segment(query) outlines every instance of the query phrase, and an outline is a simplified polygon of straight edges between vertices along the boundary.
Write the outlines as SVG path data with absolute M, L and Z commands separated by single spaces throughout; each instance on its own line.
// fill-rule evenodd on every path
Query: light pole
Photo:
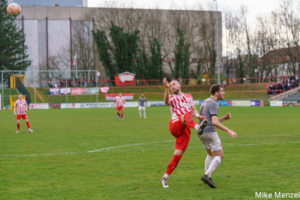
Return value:
M 217 48 L 217 57 L 218 73 L 218 84 L 222 84 L 220 82 L 220 65 L 219 50 L 219 39 L 218 22 L 217 7 L 217 0 L 213 0 L 215 1 L 216 9 L 215 8 L 216 19 L 216 32 Z

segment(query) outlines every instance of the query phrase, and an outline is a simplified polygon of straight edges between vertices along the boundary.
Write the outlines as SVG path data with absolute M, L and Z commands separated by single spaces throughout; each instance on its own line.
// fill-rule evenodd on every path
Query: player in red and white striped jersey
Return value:
M 118 97 L 117 95 L 116 98 L 114 102 L 117 113 L 121 120 L 123 120 L 124 115 L 123 110 L 124 110 L 123 106 L 125 103 L 125 99 L 126 98 L 122 97 L 122 93 L 118 93 Z
M 181 86 L 178 81 L 174 80 L 169 83 L 165 78 L 163 81 L 165 86 L 165 90 L 164 99 L 165 103 L 170 106 L 171 111 L 172 115 L 172 119 L 169 124 L 169 129 L 171 133 L 175 138 L 175 151 L 172 159 L 168 165 L 166 172 L 160 181 L 164 188 L 168 188 L 167 180 L 169 176 L 177 166 L 182 156 L 188 145 L 190 138 L 191 133 L 190 128 L 195 129 L 199 135 L 203 134 L 203 130 L 207 124 L 207 121 L 205 117 L 198 114 L 198 112 L 195 107 L 193 101 L 193 97 L 189 94 L 185 94 L 181 92 Z M 199 125 L 194 121 L 192 114 L 197 118 L 203 122 Z M 169 96 L 169 90 L 170 88 L 173 94 Z
M 33 131 L 32 129 L 31 131 L 30 125 L 28 121 L 28 118 L 26 113 L 27 111 L 28 106 L 26 100 L 23 99 L 23 95 L 21 94 L 18 95 L 19 99 L 15 101 L 14 111 L 14 115 L 18 116 L 17 117 L 17 129 L 18 127 L 17 133 L 21 132 L 20 131 L 20 118 L 24 119 L 26 122 L 28 129 L 28 131 L 32 133 Z M 17 109 L 17 113 L 16 111 Z

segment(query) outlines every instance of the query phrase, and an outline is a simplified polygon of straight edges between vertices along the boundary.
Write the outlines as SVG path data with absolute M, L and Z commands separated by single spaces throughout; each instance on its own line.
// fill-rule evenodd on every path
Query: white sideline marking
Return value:
M 166 140 L 164 141 L 158 141 L 141 143 L 129 144 L 125 145 L 115 146 L 104 148 L 94 150 L 83 152 L 73 152 L 55 153 L 35 154 L 15 155 L 3 155 L 3 157 L 21 157 L 40 156 L 46 156 L 61 155 L 65 155 L 80 154 L 87 153 L 106 152 L 112 152 L 131 151 L 140 151 L 159 150 L 157 149 L 139 149 L 119 150 L 114 150 L 114 149 L 126 147 L 137 146 L 149 144 L 165 143 L 170 142 L 174 142 L 174 140 Z M 264 145 L 283 144 L 296 144 L 300 143 L 300 141 L 298 142 L 290 142 L 270 143 L 250 144 L 243 144 L 225 145 L 222 146 L 228 146 L 230 147 L 233 146 L 245 146 Z M 255 137 L 278 136 L 282 137 L 289 136 L 299 136 L 300 134 L 284 134 L 280 135 L 262 135 L 244 136 L 237 137 L 240 138 Z M 190 148 L 203 148 L 203 147 L 200 142 L 199 147 L 187 147 Z M 232 138 L 230 137 L 220 137 L 223 138 Z M 171 148 L 166 148 L 169 149 Z

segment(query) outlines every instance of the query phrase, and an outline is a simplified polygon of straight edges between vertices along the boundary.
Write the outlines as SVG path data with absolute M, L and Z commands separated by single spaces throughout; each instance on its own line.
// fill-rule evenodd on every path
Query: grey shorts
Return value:
M 222 148 L 221 140 L 220 139 L 217 133 L 218 132 L 204 132 L 203 135 L 199 136 L 200 139 L 205 149 L 209 149 L 213 151 L 221 150 Z

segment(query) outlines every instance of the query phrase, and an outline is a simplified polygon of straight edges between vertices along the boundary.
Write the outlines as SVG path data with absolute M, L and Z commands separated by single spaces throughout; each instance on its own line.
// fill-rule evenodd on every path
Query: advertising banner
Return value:
M 283 103 L 283 106 L 299 106 L 299 103 Z
M 77 103 L 61 103 L 61 109 L 72 108 L 80 108 L 80 105 Z
M 282 101 L 270 101 L 270 106 L 277 106 L 282 107 L 283 105 Z
M 70 94 L 71 92 L 70 93 L 70 88 L 60 88 L 60 94 Z
M 61 109 L 61 104 L 59 103 L 55 104 L 50 104 L 49 106 L 53 109 Z
M 38 103 L 36 104 L 30 104 L 29 107 L 31 109 L 49 109 L 49 104 L 47 103 Z
M 87 94 L 99 94 L 99 88 L 84 88 L 84 93 Z
M 223 106 L 232 106 L 232 101 L 230 100 L 220 100 L 222 101 L 218 101 L 218 105 Z
M 101 94 L 102 93 L 107 93 L 109 91 L 109 87 L 100 87 Z
M 59 95 L 60 93 L 60 89 L 58 88 L 50 88 L 49 91 L 50 89 L 49 93 L 50 91 L 50 95 Z
M 163 101 L 150 101 L 149 103 L 148 101 L 148 106 L 152 107 L 159 106 L 166 106 L 165 102 Z
M 232 106 L 250 106 L 250 101 L 232 101 Z
M 250 102 L 250 106 L 263 106 L 263 101 L 255 100 L 251 100 Z
M 114 107 L 114 105 L 111 101 L 111 103 L 81 103 L 79 104 L 80 108 L 110 108 Z
M 78 108 L 110 108 L 114 107 L 114 105 L 111 101 L 111 103 L 107 103 L 103 102 L 105 103 L 101 102 L 103 103 L 62 103 L 61 105 L 61 109 L 73 108 L 77 109 Z
M 71 88 L 71 95 L 81 95 L 85 94 L 84 91 L 84 89 L 82 88 Z
M 133 100 L 134 94 L 133 93 L 129 93 L 127 94 L 122 94 L 123 97 L 127 100 Z M 117 94 L 106 94 L 106 100 L 115 100 L 115 97 L 119 95 Z

